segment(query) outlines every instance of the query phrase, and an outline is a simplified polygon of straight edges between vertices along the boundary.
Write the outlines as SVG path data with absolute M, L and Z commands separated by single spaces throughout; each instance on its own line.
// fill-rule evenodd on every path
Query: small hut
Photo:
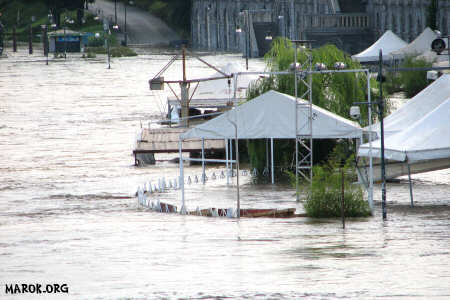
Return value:
M 49 51 L 58 53 L 61 52 L 81 52 L 81 49 L 87 46 L 87 42 L 88 36 L 87 34 L 74 31 L 67 29 L 59 29 L 59 30 L 49 33 Z

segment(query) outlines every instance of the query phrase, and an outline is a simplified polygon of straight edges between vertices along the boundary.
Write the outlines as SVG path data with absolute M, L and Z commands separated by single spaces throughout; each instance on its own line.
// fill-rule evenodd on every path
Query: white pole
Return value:
M 233 152 L 232 139 L 229 140 L 230 146 L 230 151 L 229 149 L 230 157 L 230 170 L 232 174 L 233 171 L 233 162 L 232 164 L 233 156 Z
M 236 213 L 238 220 L 240 217 L 240 199 L 239 174 L 240 170 L 239 169 L 239 150 L 238 125 L 238 121 L 237 108 L 235 108 L 235 117 L 236 115 L 235 122 L 235 141 L 236 161 L 236 167 L 237 195 L 237 213 Z M 234 74 L 234 84 L 236 90 L 237 80 L 237 74 Z M 235 95 L 235 101 L 237 102 L 236 96 L 236 92 Z
M 226 171 L 227 185 L 229 185 L 229 156 L 228 149 L 229 145 L 228 143 L 228 139 L 225 139 L 225 146 L 226 162 Z
M 184 181 L 184 171 L 183 166 L 182 147 L 182 141 L 180 138 L 179 143 L 179 159 L 180 175 L 179 179 L 180 183 L 181 191 L 182 205 L 180 211 L 181 214 L 186 214 L 185 204 L 185 200 Z
M 205 162 L 204 158 L 205 160 L 204 151 L 204 138 L 202 138 L 202 154 L 201 152 L 202 156 L 202 182 L 204 185 L 206 180 L 205 167 Z
M 296 195 L 296 199 L 297 203 L 299 200 L 299 196 L 298 171 L 298 141 L 297 137 L 298 133 L 298 119 L 297 106 L 298 102 L 297 77 L 297 49 L 298 51 L 297 43 L 295 43 L 294 62 L 294 77 L 295 99 L 295 105 L 294 109 L 295 115 L 295 167 Z M 293 31 L 291 29 L 291 37 Z
M 409 184 L 410 194 L 410 199 L 411 207 L 413 207 L 414 206 L 413 195 L 412 183 L 411 176 L 409 160 L 407 161 L 408 173 Z
M 368 118 L 370 131 L 369 132 L 369 192 L 368 197 L 369 205 L 372 212 L 373 210 L 373 168 L 372 147 L 372 117 L 371 112 L 372 114 L 371 99 L 370 77 L 370 73 L 368 69 L 367 72 L 367 83 L 368 101 L 369 105 L 368 106 Z
M 271 138 L 271 174 L 272 184 L 274 184 L 274 147 L 273 138 Z

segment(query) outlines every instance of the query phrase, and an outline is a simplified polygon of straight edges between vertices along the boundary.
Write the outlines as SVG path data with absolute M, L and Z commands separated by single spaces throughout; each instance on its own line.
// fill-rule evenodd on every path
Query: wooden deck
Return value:
M 159 128 L 157 129 L 143 129 L 142 132 L 141 139 L 137 141 L 137 146 L 132 153 L 174 153 L 179 151 L 179 136 L 190 128 Z M 183 142 L 183 152 L 199 152 L 202 148 L 202 140 L 187 140 Z M 205 151 L 218 150 L 225 150 L 225 144 L 224 140 L 205 140 Z

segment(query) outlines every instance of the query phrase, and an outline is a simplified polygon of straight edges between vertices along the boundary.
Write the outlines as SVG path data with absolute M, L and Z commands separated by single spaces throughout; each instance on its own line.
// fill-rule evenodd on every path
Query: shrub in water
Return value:
M 344 211 L 346 217 L 363 217 L 370 216 L 371 212 L 368 203 L 364 200 L 363 193 L 361 186 L 352 182 L 356 177 L 354 168 L 352 166 L 353 157 L 348 158 L 343 166 L 341 163 L 341 159 L 335 150 L 327 163 L 320 166 L 315 166 L 313 170 L 313 182 L 304 205 L 306 213 L 309 217 L 324 218 L 341 216 L 342 175 L 344 175 Z

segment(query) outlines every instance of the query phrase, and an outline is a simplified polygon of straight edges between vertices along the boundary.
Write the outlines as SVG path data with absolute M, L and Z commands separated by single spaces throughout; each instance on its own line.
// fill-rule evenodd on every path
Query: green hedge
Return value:
M 335 149 L 332 154 L 328 162 L 322 165 L 315 166 L 313 169 L 313 180 L 304 206 L 307 215 L 311 217 L 321 218 L 340 217 L 341 215 L 342 176 L 344 176 L 344 209 L 346 217 L 366 217 L 371 215 L 371 211 L 367 201 L 364 200 L 363 190 L 359 184 L 353 183 L 356 179 L 356 173 L 353 166 L 354 162 L 354 155 L 344 161 L 341 152 Z

